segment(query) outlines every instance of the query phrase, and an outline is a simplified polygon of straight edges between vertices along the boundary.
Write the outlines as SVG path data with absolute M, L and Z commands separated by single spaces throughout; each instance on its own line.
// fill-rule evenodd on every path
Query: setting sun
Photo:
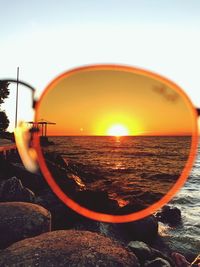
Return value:
M 48 121 L 56 123 L 53 127 L 48 126 L 48 135 L 55 136 L 129 136 L 141 136 L 191 135 L 193 125 L 192 114 L 185 101 L 177 91 L 170 87 L 168 83 L 150 75 L 138 73 L 136 71 L 123 68 L 116 69 L 112 67 L 95 67 L 97 68 L 79 70 L 75 73 L 66 74 L 50 86 L 37 106 L 37 120 L 44 118 Z
M 116 125 L 112 125 L 108 130 L 108 135 L 113 136 L 125 136 L 129 135 L 129 133 L 128 129 L 124 126 L 120 124 L 114 124 Z

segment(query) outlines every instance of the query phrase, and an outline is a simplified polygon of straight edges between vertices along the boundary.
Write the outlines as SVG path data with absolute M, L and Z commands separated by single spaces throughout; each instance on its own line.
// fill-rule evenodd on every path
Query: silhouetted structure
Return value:
M 27 123 L 32 125 L 32 132 L 35 132 L 40 131 L 41 128 L 41 132 L 40 141 L 42 146 L 46 146 L 54 144 L 53 142 L 48 140 L 47 133 L 47 125 L 55 125 L 56 123 L 42 120 L 38 122 L 29 122 Z
M 43 121 L 35 122 L 28 122 L 28 124 L 31 124 L 33 129 L 38 130 L 40 130 L 41 127 L 41 135 L 42 137 L 46 137 L 47 135 L 47 125 L 54 125 L 57 123 L 45 121 L 41 120 Z

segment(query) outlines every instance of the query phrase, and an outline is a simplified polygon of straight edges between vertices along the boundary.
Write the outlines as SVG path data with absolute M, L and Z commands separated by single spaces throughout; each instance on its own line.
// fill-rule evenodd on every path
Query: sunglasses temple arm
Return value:
M 27 83 L 19 80 L 18 82 L 16 79 L 1 79 L 0 81 L 1 81 L 5 82 L 4 81 L 9 83 L 13 83 L 22 85 L 31 90 L 32 94 L 32 106 L 34 109 L 36 101 L 35 100 L 35 93 L 36 89 Z
M 33 173 L 36 173 L 38 169 L 37 158 L 37 156 L 35 150 L 29 146 L 30 144 L 29 145 L 31 138 L 31 134 L 28 128 L 26 123 L 21 122 L 15 129 L 14 132 L 16 146 L 22 161 L 26 169 Z M 18 81 L 14 79 L 1 79 L 0 81 L 3 82 L 12 83 L 22 85 L 31 90 L 32 98 L 32 108 L 35 108 L 36 101 L 35 98 L 35 88 L 34 88 L 30 85 L 22 81 Z

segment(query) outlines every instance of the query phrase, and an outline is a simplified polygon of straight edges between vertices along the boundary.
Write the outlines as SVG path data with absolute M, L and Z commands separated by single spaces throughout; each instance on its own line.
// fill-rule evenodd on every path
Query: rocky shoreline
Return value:
M 146 267 L 155 266 L 176 266 L 171 257 L 172 252 L 159 235 L 158 230 L 158 220 L 172 224 L 177 224 L 181 219 L 181 215 L 179 210 L 166 207 L 156 216 L 150 216 L 142 220 L 130 223 L 116 224 L 103 223 L 91 220 L 80 215 L 74 212 L 63 204 L 55 195 L 51 190 L 40 173 L 32 174 L 25 170 L 20 161 L 18 155 L 12 155 L 6 160 L 0 157 L 0 233 L 1 237 L 0 242 L 0 266 L 134 266 L 142 266 Z M 79 192 L 78 196 L 80 203 L 84 204 L 91 203 L 90 199 L 94 199 L 94 193 L 87 190 L 81 190 L 81 185 L 79 180 L 69 175 L 76 174 L 68 169 L 68 179 L 62 179 L 64 168 L 66 173 L 66 162 L 60 157 L 55 158 L 55 154 L 46 156 L 52 172 L 56 173 L 60 178 L 59 182 L 70 188 L 70 192 L 73 197 L 73 192 Z M 109 204 L 108 209 L 109 213 L 114 207 L 118 208 L 116 203 L 112 200 L 108 199 L 108 196 L 99 192 L 95 192 L 95 201 L 93 200 L 92 204 L 97 211 L 101 211 L 101 207 L 97 203 L 104 201 Z M 187 260 L 192 260 L 193 255 Z M 132 206 L 127 208 L 132 210 Z

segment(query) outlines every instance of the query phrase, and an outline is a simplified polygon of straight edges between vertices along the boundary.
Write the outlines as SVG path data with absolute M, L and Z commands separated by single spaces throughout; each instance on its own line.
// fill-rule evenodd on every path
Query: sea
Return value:
M 187 161 L 190 150 L 191 141 L 191 137 L 187 136 L 130 136 L 122 137 L 100 136 L 50 136 L 49 141 L 54 141 L 54 145 L 48 146 L 43 148 L 45 152 L 54 152 L 61 155 L 63 158 L 76 173 L 89 190 L 101 190 L 107 192 L 110 198 L 116 200 L 121 208 L 130 203 L 135 198 L 141 198 L 148 206 L 163 197 L 177 181 Z M 187 181 L 184 186 L 173 198 L 169 204 L 180 209 L 182 214 L 182 223 L 174 228 L 167 225 L 160 223 L 159 228 L 160 233 L 171 248 L 184 254 L 190 253 L 197 254 L 200 252 L 200 222 L 199 218 L 200 210 L 200 190 L 199 186 L 200 178 L 200 147 L 196 161 Z

